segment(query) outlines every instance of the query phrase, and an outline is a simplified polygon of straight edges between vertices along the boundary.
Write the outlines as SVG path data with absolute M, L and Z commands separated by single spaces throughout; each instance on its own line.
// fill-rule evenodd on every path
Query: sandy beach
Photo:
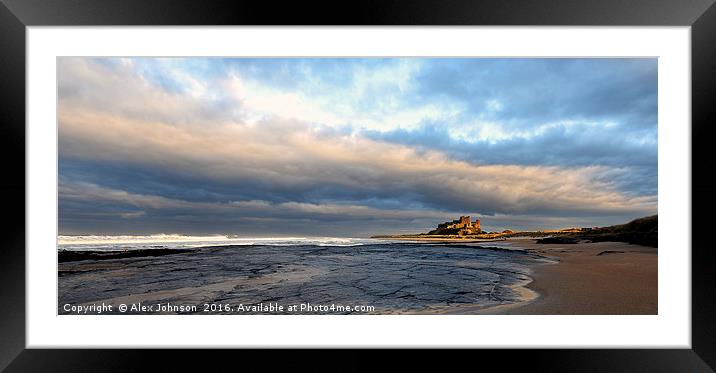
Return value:
M 531 276 L 533 280 L 522 289 L 526 298 L 533 298 L 527 302 L 499 306 L 483 309 L 467 306 L 446 310 L 447 314 L 510 314 L 543 315 L 576 314 L 587 315 L 629 314 L 639 315 L 658 314 L 658 249 L 649 247 L 618 242 L 609 242 L 566 244 L 539 244 L 533 239 L 509 239 L 505 241 L 533 253 L 552 259 L 551 263 L 533 264 Z
M 618 242 L 584 243 L 567 245 L 551 244 L 538 244 L 533 241 L 520 240 L 519 245 L 531 251 L 558 260 L 556 264 L 539 264 L 534 267 L 532 276 L 534 281 L 526 286 L 540 294 L 535 300 L 514 308 L 501 312 L 507 314 L 658 314 L 658 301 L 657 248 L 648 247 Z

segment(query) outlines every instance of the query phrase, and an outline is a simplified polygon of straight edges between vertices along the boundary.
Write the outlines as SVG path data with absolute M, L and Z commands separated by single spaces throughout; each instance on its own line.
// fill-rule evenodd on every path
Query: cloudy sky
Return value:
M 399 58 L 377 59 L 62 58 L 58 60 L 59 176 L 59 234 L 235 234 L 245 236 L 369 236 L 373 234 L 419 232 L 462 214 L 480 216 L 487 230 L 552 228 L 617 224 L 657 212 L 657 59 L 455 59 Z

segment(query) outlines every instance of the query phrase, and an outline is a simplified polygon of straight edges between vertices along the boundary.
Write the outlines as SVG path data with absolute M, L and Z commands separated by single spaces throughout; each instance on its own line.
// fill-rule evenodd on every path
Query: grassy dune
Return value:
M 655 215 L 637 219 L 625 224 L 606 227 L 596 229 L 586 232 L 573 233 L 572 236 L 594 242 L 603 242 L 608 241 L 623 242 L 627 242 L 631 244 L 637 244 L 646 246 L 657 247 L 658 243 L 658 215 Z

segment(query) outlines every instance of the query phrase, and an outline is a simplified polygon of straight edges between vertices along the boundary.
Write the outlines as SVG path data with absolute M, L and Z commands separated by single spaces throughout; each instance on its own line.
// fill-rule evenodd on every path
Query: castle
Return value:
M 480 219 L 476 219 L 473 223 L 471 220 L 470 216 L 460 216 L 460 218 L 456 220 L 450 222 L 446 222 L 438 225 L 437 229 L 433 230 L 427 234 L 449 235 L 452 234 L 462 235 L 473 234 L 477 234 L 481 233 Z

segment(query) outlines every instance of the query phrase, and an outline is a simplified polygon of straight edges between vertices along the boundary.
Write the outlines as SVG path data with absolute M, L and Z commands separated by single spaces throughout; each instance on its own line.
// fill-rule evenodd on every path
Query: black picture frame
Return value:
M 0 185 L 6 219 L 1 226 L 3 242 L 0 253 L 0 368 L 10 372 L 43 371 L 131 371 L 144 370 L 177 371 L 212 366 L 223 361 L 235 364 L 240 358 L 242 371 L 248 365 L 290 369 L 314 366 L 321 353 L 301 351 L 292 357 L 275 358 L 277 353 L 252 351 L 239 358 L 236 351 L 98 350 L 55 350 L 25 349 L 25 110 L 26 26 L 141 25 L 489 25 L 691 26 L 692 120 L 692 252 L 692 349 L 623 350 L 619 349 L 476 350 L 470 352 L 468 363 L 484 360 L 503 361 L 507 368 L 522 366 L 535 370 L 554 371 L 691 371 L 712 371 L 716 364 L 716 304 L 714 294 L 716 287 L 715 254 L 708 241 L 710 223 L 709 214 L 716 206 L 716 182 L 710 177 L 711 145 L 716 129 L 712 121 L 716 116 L 716 7 L 713 0 L 680 1 L 676 0 L 590 1 L 585 0 L 525 1 L 510 0 L 488 1 L 450 0 L 331 2 L 242 2 L 166 0 L 156 1 L 60 0 L 0 0 L 0 147 L 4 157 L 3 181 Z M 368 358 L 365 351 L 334 351 L 342 370 L 367 370 L 379 365 L 384 369 L 408 368 L 408 360 L 424 368 L 457 369 L 466 359 L 455 357 L 407 359 L 402 351 L 382 352 L 387 359 Z

